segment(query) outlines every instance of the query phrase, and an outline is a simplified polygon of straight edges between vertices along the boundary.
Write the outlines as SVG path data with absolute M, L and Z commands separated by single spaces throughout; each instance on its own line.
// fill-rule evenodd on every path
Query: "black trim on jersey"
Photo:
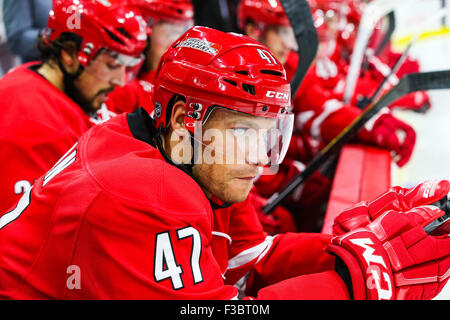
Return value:
M 157 133 L 156 129 L 152 122 L 152 119 L 145 109 L 141 107 L 131 113 L 127 114 L 127 121 L 131 132 L 134 138 L 149 144 L 156 148 L 155 140 Z
M 43 75 L 38 72 L 38 71 L 42 66 L 42 64 L 41 63 L 38 63 L 28 66 L 28 69 L 38 75 L 42 78 L 48 82 L 49 82 L 47 78 Z
M 192 166 L 184 165 L 173 162 L 170 158 L 164 151 L 162 146 L 161 133 L 154 125 L 154 121 L 144 108 L 141 107 L 131 113 L 127 114 L 127 121 L 131 132 L 134 138 L 144 142 L 159 150 L 165 161 L 170 164 L 181 170 L 191 177 L 195 181 L 192 175 Z M 233 203 L 224 203 L 222 206 L 214 202 L 207 197 L 207 198 L 211 205 L 212 209 L 221 209 L 230 207 Z

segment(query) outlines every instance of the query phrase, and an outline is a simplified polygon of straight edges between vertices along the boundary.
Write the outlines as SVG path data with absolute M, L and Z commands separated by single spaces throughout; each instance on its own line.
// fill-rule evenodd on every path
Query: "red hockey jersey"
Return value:
M 18 200 L 26 188 L 33 184 L 34 180 L 46 172 L 77 140 L 80 135 L 94 125 L 80 107 L 35 71 L 38 67 L 38 63 L 30 63 L 17 68 L 0 79 L 0 108 L 2 113 L 0 119 L 0 178 L 0 212 L 4 212 Z
M 323 250 L 331 238 L 323 234 L 299 234 L 289 233 L 272 237 L 263 232 L 256 213 L 247 201 L 225 208 L 214 210 L 199 186 L 188 174 L 165 161 L 160 153 L 151 143 L 151 120 L 142 108 L 131 114 L 122 114 L 88 131 L 49 172 L 37 180 L 32 189 L 25 194 L 13 209 L 0 218 L 0 297 L 11 299 L 232 299 L 245 294 L 263 299 L 345 299 L 349 297 L 344 282 L 333 270 L 334 258 Z
M 117 87 L 108 95 L 108 99 L 105 103 L 108 109 L 118 114 L 125 112 L 132 112 L 138 108 L 143 106 L 147 110 L 153 110 L 152 96 L 153 94 L 153 84 L 152 84 L 155 72 L 152 71 L 142 74 L 139 78 L 132 81 L 121 87 Z

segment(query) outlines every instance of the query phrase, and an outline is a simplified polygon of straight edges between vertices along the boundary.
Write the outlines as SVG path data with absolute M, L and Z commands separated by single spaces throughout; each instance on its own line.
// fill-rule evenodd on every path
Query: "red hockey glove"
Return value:
M 354 299 L 385 300 L 421 299 L 428 300 L 438 295 L 450 277 L 450 237 L 446 235 L 438 237 L 427 235 L 422 227 L 444 214 L 443 211 L 434 206 L 420 206 L 405 212 L 400 212 L 392 210 L 386 212 L 364 228 L 360 228 L 341 236 L 333 238 L 327 250 L 338 257 L 336 266 L 336 270 L 346 282 L 350 292 Z
M 365 226 L 374 220 L 384 212 L 389 210 L 406 211 L 418 206 L 433 204 L 446 196 L 450 190 L 450 181 L 444 180 L 425 181 L 424 182 L 412 188 L 392 187 L 388 191 L 372 201 L 363 201 L 344 211 L 335 219 L 333 227 L 333 235 L 342 235 L 357 228 Z
M 255 190 L 252 190 L 249 194 L 249 198 L 252 205 L 255 208 L 264 231 L 270 235 L 274 235 L 279 234 L 290 232 L 297 232 L 297 229 L 291 213 L 286 209 L 279 205 L 272 213 L 268 214 L 264 213 L 262 209 L 264 205 L 266 205 L 268 200 L 264 198 L 257 194 Z
M 389 109 L 402 109 L 411 110 L 418 113 L 424 113 L 428 112 L 431 107 L 431 102 L 429 97 L 427 93 L 423 91 L 417 91 L 419 92 L 414 92 L 407 95 L 397 100 L 390 105 L 389 104 Z
M 366 142 L 372 143 L 380 147 L 389 149 L 395 153 L 396 161 L 397 165 L 400 167 L 404 166 L 409 160 L 412 154 L 415 145 L 416 137 L 414 129 L 404 122 L 396 118 L 390 113 L 386 112 L 379 115 L 375 120 L 360 131 L 359 138 Z M 398 134 L 403 134 L 404 138 L 400 139 Z

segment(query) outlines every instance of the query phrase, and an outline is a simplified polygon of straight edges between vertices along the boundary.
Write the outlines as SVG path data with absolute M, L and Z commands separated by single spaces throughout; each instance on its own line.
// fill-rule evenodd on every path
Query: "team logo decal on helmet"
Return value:
M 221 46 L 207 41 L 203 39 L 193 38 L 189 38 L 187 39 L 182 41 L 177 44 L 176 47 L 186 47 L 198 50 L 214 55 L 216 55 L 221 48 Z

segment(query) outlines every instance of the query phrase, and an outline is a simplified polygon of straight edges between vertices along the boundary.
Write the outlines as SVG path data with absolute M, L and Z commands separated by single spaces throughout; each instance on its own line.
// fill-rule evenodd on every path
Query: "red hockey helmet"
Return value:
M 277 28 L 271 30 L 275 30 L 282 42 L 289 48 L 294 51 L 298 51 L 298 45 L 295 36 L 294 31 L 291 26 L 290 21 L 281 4 L 278 0 L 243 0 L 239 3 L 238 10 L 238 23 L 241 30 L 245 30 L 245 26 L 248 21 L 252 21 L 257 27 L 257 30 L 260 36 L 266 31 L 269 26 Z
M 113 0 L 53 0 L 53 7 L 49 14 L 47 31 L 44 35 L 47 42 L 55 41 L 62 34 L 67 32 L 76 34 L 82 38 L 82 43 L 78 58 L 81 64 L 85 67 L 96 55 L 100 49 L 107 49 L 117 57 L 118 62 L 127 66 L 134 66 L 142 60 L 142 52 L 146 45 L 147 35 L 146 30 L 147 26 L 143 18 L 139 12 L 131 9 L 123 5 L 123 1 Z
M 286 26 L 290 25 L 289 20 L 281 4 L 278 0 L 243 0 L 239 3 L 238 10 L 238 15 L 239 27 L 243 30 L 247 21 L 250 20 L 256 23 L 260 23 L 266 25 L 282 25 Z
M 341 44 L 350 49 L 353 47 L 356 35 L 356 30 L 360 22 L 363 5 L 360 1 L 350 0 L 308 0 L 310 4 L 313 14 L 316 27 L 320 37 L 325 39 L 325 34 L 336 32 L 336 40 Z
M 233 33 L 226 33 L 205 27 L 196 26 L 190 29 L 177 40 L 162 57 L 157 69 L 154 82 L 155 86 L 154 101 L 156 127 L 161 128 L 167 127 L 170 115 L 167 107 L 174 94 L 182 95 L 186 100 L 186 109 L 185 128 L 195 135 L 198 125 L 204 123 L 213 108 L 219 107 L 259 117 L 275 119 L 280 142 L 276 161 L 281 161 L 288 147 L 293 127 L 293 115 L 291 114 L 290 87 L 284 68 L 272 55 L 266 47 L 249 37 Z
M 138 8 L 141 12 L 146 18 L 151 18 L 155 21 L 160 20 L 160 19 L 174 23 L 193 23 L 194 15 L 194 9 L 191 0 L 128 0 L 129 5 L 133 7 Z

